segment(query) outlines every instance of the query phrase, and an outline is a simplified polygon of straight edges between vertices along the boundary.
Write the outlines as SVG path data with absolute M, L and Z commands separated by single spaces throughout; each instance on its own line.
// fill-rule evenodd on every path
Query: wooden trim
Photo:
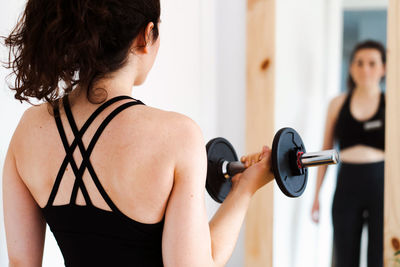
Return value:
M 264 144 L 271 146 L 274 134 L 274 97 L 275 75 L 275 0 L 248 0 L 247 5 L 247 79 L 246 102 L 246 149 L 248 153 L 253 153 L 259 151 Z M 273 182 L 259 191 L 253 198 L 246 220 L 245 247 L 245 266 L 252 267 L 272 267 L 273 261 Z
M 384 266 L 389 267 L 400 266 L 400 263 L 395 263 L 395 259 L 400 260 L 400 255 L 395 256 L 395 253 L 400 250 L 400 153 L 400 64 L 400 1 L 396 0 L 390 0 L 388 10 L 388 54 L 387 68 L 386 119 L 386 137 L 385 141 L 386 145 L 385 150 L 385 198 L 384 235 Z
M 361 0 L 363 1 L 357 0 L 346 0 L 342 2 L 343 9 L 348 10 L 374 10 L 379 9 L 386 10 L 388 5 L 388 0 Z

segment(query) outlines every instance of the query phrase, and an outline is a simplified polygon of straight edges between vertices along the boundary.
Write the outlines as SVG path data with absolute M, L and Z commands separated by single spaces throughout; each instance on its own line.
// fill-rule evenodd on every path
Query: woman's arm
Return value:
M 22 180 L 17 170 L 15 156 L 13 149 L 13 141 L 11 141 L 4 164 L 3 175 L 3 199 L 4 217 L 8 254 L 10 267 L 33 267 L 42 265 L 42 259 L 46 225 L 40 209 Z
M 343 94 L 333 99 L 330 103 L 328 109 L 326 120 L 324 136 L 322 149 L 325 150 L 332 149 L 334 144 L 334 129 L 339 112 L 341 108 L 346 97 L 347 96 Z M 312 218 L 314 222 L 319 222 L 319 195 L 320 191 L 328 166 L 320 166 L 317 171 L 317 179 L 315 193 L 314 202 L 312 210 Z
M 207 217 L 204 198 L 205 194 L 205 184 L 207 161 L 205 147 L 200 129 L 192 122 L 186 121 L 176 154 L 177 158 L 175 172 L 174 184 L 167 208 L 163 237 L 163 259 L 166 267 L 173 266 L 224 266 L 230 257 L 233 250 L 252 195 L 259 188 L 274 178 L 270 170 L 270 150 L 266 151 L 265 156 L 261 161 L 250 167 L 240 175 L 235 176 L 233 180 L 233 188 L 209 224 Z

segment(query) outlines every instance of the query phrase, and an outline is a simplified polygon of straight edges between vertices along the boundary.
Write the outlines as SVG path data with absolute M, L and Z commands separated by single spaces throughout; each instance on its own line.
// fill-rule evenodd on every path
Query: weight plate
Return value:
M 296 175 L 293 171 L 291 165 L 293 166 L 290 161 L 290 154 L 297 149 L 302 152 L 307 153 L 300 135 L 292 128 L 283 128 L 277 132 L 274 138 L 272 148 L 272 158 L 273 170 L 275 177 L 275 179 L 279 187 L 284 194 L 290 197 L 299 197 L 304 191 L 306 187 L 308 178 L 308 171 L 306 167 L 304 170 L 304 174 L 300 175 Z
M 238 161 L 237 155 L 233 147 L 229 141 L 223 138 L 219 137 L 220 138 L 215 138 L 209 141 L 206 146 L 208 162 L 206 184 L 206 188 L 211 197 L 217 202 L 222 203 L 230 191 L 232 186 L 231 178 L 226 179 L 222 173 L 222 163 L 224 160 L 229 161 Z

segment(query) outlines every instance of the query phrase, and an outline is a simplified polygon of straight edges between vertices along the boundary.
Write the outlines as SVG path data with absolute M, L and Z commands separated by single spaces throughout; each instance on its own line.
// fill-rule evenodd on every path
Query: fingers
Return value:
M 252 154 L 246 157 L 245 164 L 246 168 L 251 166 L 260 161 L 261 157 L 261 153 L 255 153 L 257 154 Z
M 262 151 L 260 156 L 260 160 L 265 157 L 268 157 L 271 153 L 271 149 L 267 146 L 263 146 Z
M 312 212 L 311 217 L 313 222 L 315 223 L 319 223 L 319 211 L 317 210 L 313 211 Z
M 311 213 L 311 218 L 314 223 L 319 223 L 320 216 L 320 212 L 319 203 L 318 201 L 314 201 L 314 202 Z
M 269 147 L 265 146 L 264 145 L 263 150 L 260 155 L 260 160 L 258 161 L 263 163 L 261 164 L 271 164 L 270 159 L 271 161 L 271 149 L 270 151 Z
M 263 146 L 261 152 L 259 153 L 254 153 L 246 156 L 242 156 L 240 160 L 245 166 L 247 168 L 262 160 L 263 158 L 268 157 L 269 153 L 270 155 L 270 150 L 268 146 Z
M 254 153 L 256 154 L 252 154 L 245 156 L 244 155 L 241 159 L 241 162 L 244 163 L 245 167 L 247 168 L 253 165 L 258 162 L 259 162 L 260 154 L 261 153 Z

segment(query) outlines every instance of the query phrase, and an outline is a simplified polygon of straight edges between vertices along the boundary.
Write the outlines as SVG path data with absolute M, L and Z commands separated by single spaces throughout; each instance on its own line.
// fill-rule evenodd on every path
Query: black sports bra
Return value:
M 145 224 L 132 220 L 121 212 L 107 194 L 100 182 L 90 161 L 90 156 L 98 139 L 111 120 L 125 109 L 137 105 L 143 105 L 143 103 L 128 96 L 121 96 L 115 97 L 105 102 L 91 115 L 82 128 L 78 130 L 69 105 L 68 96 L 62 99 L 67 118 L 75 138 L 71 144 L 68 143 L 58 108 L 54 109 L 55 120 L 66 154 L 57 176 L 47 204 L 42 210 L 43 214 L 55 237 L 63 255 L 66 266 L 153 266 L 163 266 L 161 244 L 164 221 L 154 224 Z M 69 163 L 75 175 L 75 180 L 69 204 L 58 206 L 53 205 L 60 183 Z M 123 99 L 129 99 L 133 100 L 119 106 L 107 116 L 95 133 L 87 148 L 83 144 L 82 137 L 89 126 L 102 111 L 112 104 Z M 101 210 L 93 205 L 82 178 L 86 168 L 89 173 L 100 194 L 112 211 Z M 73 153 L 78 146 L 83 159 L 79 168 L 73 157 Z M 85 206 L 76 205 L 76 200 L 79 188 L 86 202 Z
M 350 92 L 341 109 L 337 119 L 334 132 L 335 132 L 335 138 L 341 150 L 355 145 L 360 144 L 384 150 L 385 142 L 385 97 L 384 93 L 381 93 L 379 106 L 377 111 L 370 119 L 363 121 L 356 120 L 352 115 L 350 109 L 350 103 L 352 95 Z

